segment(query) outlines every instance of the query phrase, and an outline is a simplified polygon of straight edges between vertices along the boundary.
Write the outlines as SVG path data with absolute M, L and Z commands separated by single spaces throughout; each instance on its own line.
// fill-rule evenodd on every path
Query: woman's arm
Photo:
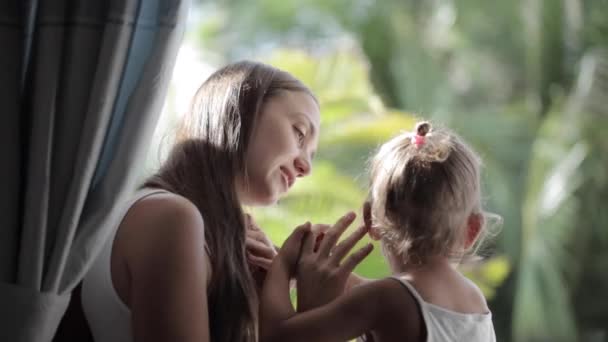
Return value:
M 207 286 L 210 273 L 208 256 L 205 250 L 205 244 L 203 220 L 196 207 L 184 198 L 173 195 L 164 195 L 143 200 L 138 212 L 134 213 L 136 219 L 130 221 L 128 232 L 131 235 L 129 249 L 125 251 L 126 261 L 130 277 L 129 304 L 132 315 L 132 326 L 134 341 L 186 341 L 209 342 Z

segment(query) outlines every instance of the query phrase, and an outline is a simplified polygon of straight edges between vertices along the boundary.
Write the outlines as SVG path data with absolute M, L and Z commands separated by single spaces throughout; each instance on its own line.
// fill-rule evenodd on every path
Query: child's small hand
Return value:
M 298 311 L 304 311 L 325 304 L 334 299 L 343 292 L 347 280 L 355 266 L 359 264 L 372 250 L 373 245 L 369 244 L 346 257 L 357 242 L 366 234 L 367 230 L 364 225 L 352 233 L 349 237 L 338 243 L 340 236 L 353 221 L 355 217 L 354 213 L 350 213 L 338 220 L 325 234 L 321 239 L 312 237 L 312 234 L 305 236 L 297 271 L 298 301 Z
M 310 222 L 306 222 L 306 223 L 297 227 L 292 233 L 285 241 L 280 249 L 278 254 L 276 257 L 287 269 L 287 271 L 290 277 L 294 276 L 296 271 L 297 264 L 300 256 L 301 247 L 305 237 L 310 233 L 311 226 Z
M 311 226 L 311 231 L 313 235 L 315 238 L 314 251 L 317 252 L 325 235 L 325 234 L 331 227 L 331 225 L 325 224 L 315 224 Z

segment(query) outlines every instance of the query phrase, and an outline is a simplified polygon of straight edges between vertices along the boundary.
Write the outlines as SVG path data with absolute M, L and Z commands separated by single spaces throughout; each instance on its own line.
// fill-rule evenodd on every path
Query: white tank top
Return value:
M 136 192 L 133 197 L 128 200 L 115 211 L 109 221 L 111 232 L 103 248 L 84 278 L 81 292 L 83 310 L 90 327 L 95 342 L 132 342 L 131 313 L 129 309 L 117 294 L 112 282 L 110 265 L 112 246 L 119 226 L 129 209 L 138 201 L 153 194 L 166 192 L 165 190 L 145 188 Z
M 461 313 L 446 309 L 431 303 L 425 301 L 410 283 L 397 277 L 391 277 L 401 283 L 414 297 L 418 303 L 423 317 L 427 332 L 427 342 L 450 342 L 454 341 L 481 342 L 496 342 L 495 332 L 493 326 L 491 312 L 483 314 L 469 314 Z

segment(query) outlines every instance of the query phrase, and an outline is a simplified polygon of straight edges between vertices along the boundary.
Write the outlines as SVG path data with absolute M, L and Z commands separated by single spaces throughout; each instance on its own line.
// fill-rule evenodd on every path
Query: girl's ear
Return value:
M 465 245 L 465 249 L 469 249 L 475 243 L 479 236 L 484 222 L 482 221 L 484 220 L 482 215 L 478 213 L 473 213 L 469 215 L 467 222 L 466 232 Z
M 374 240 L 380 240 L 380 235 L 377 228 L 372 226 L 371 202 L 371 201 L 368 200 L 364 202 L 363 209 L 363 216 L 365 227 L 367 228 L 370 238 Z
M 368 234 L 372 240 L 373 240 L 377 241 L 381 239 L 381 237 L 380 235 L 377 227 L 368 227 Z
M 364 223 L 368 230 L 371 228 L 372 221 L 371 214 L 371 202 L 368 200 L 364 202 L 363 207 L 363 215 Z

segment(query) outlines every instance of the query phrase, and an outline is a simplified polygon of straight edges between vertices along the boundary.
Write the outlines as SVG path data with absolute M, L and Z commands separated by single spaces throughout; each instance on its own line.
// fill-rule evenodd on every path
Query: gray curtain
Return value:
M 189 4 L 187 0 L 70 0 L 0 0 L 0 204 L 0 341 L 51 341 L 70 299 L 71 292 L 84 275 L 108 234 L 104 229 L 104 220 L 117 203 L 134 188 L 138 168 L 143 162 L 147 141 L 151 136 L 162 106 L 185 24 Z

